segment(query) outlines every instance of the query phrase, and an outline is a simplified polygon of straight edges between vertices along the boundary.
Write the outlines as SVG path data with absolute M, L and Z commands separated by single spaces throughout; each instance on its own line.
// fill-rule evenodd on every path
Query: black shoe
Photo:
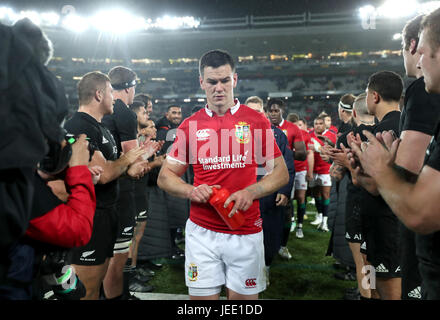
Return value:
M 350 292 L 352 293 L 346 292 L 344 296 L 344 300 L 360 300 L 360 295 L 359 291 L 355 292 Z
M 149 269 L 154 270 L 158 270 L 162 268 L 163 266 L 163 264 L 154 262 L 153 260 L 144 260 L 142 261 L 138 261 L 137 263 L 137 267 L 135 268 Z
M 354 294 L 359 293 L 359 289 L 356 287 L 354 288 L 349 288 L 345 290 L 345 294 Z
M 352 273 L 350 272 L 346 272 L 344 273 L 338 273 L 334 274 L 334 276 L 336 279 L 350 281 L 354 281 L 356 280 L 356 276 Z
M 134 294 L 131 294 L 129 295 L 127 300 L 142 300 L 140 298 L 135 296 Z
M 140 293 L 152 292 L 154 288 L 150 285 L 148 284 L 142 283 L 138 280 L 134 279 L 132 279 L 129 284 L 129 291 L 132 292 L 142 292 Z
M 145 267 L 137 267 L 136 269 L 136 273 L 146 277 L 153 277 L 155 274 L 155 272 Z
M 133 279 L 137 280 L 142 283 L 145 283 L 151 280 L 152 277 L 150 276 L 146 276 L 142 275 L 139 273 L 135 272 L 132 278 Z

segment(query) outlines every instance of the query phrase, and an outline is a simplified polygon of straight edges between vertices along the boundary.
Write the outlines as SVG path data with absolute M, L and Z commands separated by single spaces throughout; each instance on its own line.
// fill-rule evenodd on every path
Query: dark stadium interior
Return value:
M 123 8 L 143 16 L 152 18 L 165 14 L 180 16 L 190 15 L 200 19 L 200 27 L 191 29 L 142 31 L 118 35 L 91 30 L 79 34 L 57 27 L 47 27 L 45 31 L 54 44 L 54 57 L 48 67 L 63 81 L 69 95 L 70 108 L 72 112 L 77 108 L 76 84 L 80 76 L 89 71 L 96 70 L 107 72 L 115 65 L 125 65 L 136 71 L 139 79 L 138 92 L 147 92 L 153 95 L 155 102 L 154 118 L 159 118 L 170 103 L 182 104 L 184 116 L 188 115 L 194 104 L 203 104 L 203 94 L 198 83 L 198 58 L 205 52 L 214 48 L 224 48 L 236 58 L 239 81 L 235 95 L 243 101 L 249 96 L 258 95 L 265 99 L 269 97 L 285 97 L 290 112 L 296 112 L 310 120 L 316 114 L 324 109 L 331 114 L 334 122 L 338 122 L 336 104 L 340 96 L 348 92 L 358 94 L 364 90 L 369 75 L 376 71 L 386 69 L 398 72 L 403 75 L 404 71 L 400 51 L 401 45 L 399 40 L 392 40 L 394 34 L 401 32 L 404 20 L 378 20 L 373 28 L 366 30 L 359 19 L 357 9 L 364 4 L 376 4 L 380 1 L 283 1 L 125 1 Z M 32 9 L 62 11 L 66 4 L 55 1 L 14 1 L 6 4 L 17 10 Z M 86 15 L 100 7 L 102 1 L 74 1 L 73 5 L 76 13 Z M 107 8 L 111 3 L 105 2 Z

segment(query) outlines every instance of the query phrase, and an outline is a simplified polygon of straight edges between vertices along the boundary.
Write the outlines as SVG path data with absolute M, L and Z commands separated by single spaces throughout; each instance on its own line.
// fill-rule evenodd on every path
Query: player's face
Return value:
M 306 130 L 307 132 L 307 128 L 305 124 L 302 120 L 300 120 L 296 122 L 296 125 L 302 130 Z
M 146 111 L 148 115 L 149 117 L 152 112 L 153 110 L 153 105 L 151 99 L 150 101 L 149 99 L 148 104 L 146 107 Z
M 135 93 L 135 86 L 128 88 L 128 103 L 127 103 L 128 105 L 132 104 L 134 99 Z
M 330 128 L 332 124 L 332 120 L 331 117 L 325 117 L 325 125 L 328 130 Z
M 169 121 L 176 125 L 180 124 L 182 120 L 182 117 L 181 108 L 175 107 L 173 107 L 167 112 L 166 117 Z
M 263 106 L 261 104 L 257 103 L 249 102 L 247 105 L 247 106 L 256 111 L 261 113 L 265 111 L 263 111 Z
M 374 115 L 375 113 L 376 106 L 374 94 L 375 93 L 374 91 L 367 88 L 366 91 L 366 103 L 368 112 L 370 115 Z
M 150 120 L 148 120 L 147 123 L 147 127 L 145 129 L 146 136 L 151 138 L 152 139 L 156 139 L 156 137 L 157 129 L 156 129 L 154 121 Z
M 217 68 L 207 67 L 204 68 L 203 77 L 200 77 L 200 82 L 201 88 L 206 92 L 207 102 L 208 106 L 220 109 L 225 109 L 234 106 L 234 94 L 233 90 L 236 86 L 237 82 L 237 74 L 232 72 L 231 65 L 227 64 Z
M 317 134 L 322 134 L 325 130 L 325 124 L 324 120 L 315 120 L 314 123 L 314 129 Z
M 269 119 L 273 125 L 278 125 L 281 123 L 282 119 L 282 110 L 279 105 L 275 104 L 272 104 L 270 108 L 268 110 Z
M 101 104 L 103 108 L 104 114 L 112 114 L 113 112 L 113 107 L 115 100 L 114 102 L 113 93 L 113 89 L 110 83 L 111 82 L 106 82 L 106 86 L 104 90 L 103 91 L 103 99 L 101 103 Z
M 142 126 L 146 126 L 148 121 L 149 117 L 145 108 L 146 107 L 143 107 L 139 108 L 139 109 L 137 113 L 136 112 L 138 124 Z
M 428 93 L 440 93 L 440 47 L 437 47 L 434 51 L 430 38 L 430 29 L 424 29 L 421 34 L 417 51 L 420 55 L 420 59 L 418 63 L 418 67 L 420 67 L 424 75 L 425 89 Z

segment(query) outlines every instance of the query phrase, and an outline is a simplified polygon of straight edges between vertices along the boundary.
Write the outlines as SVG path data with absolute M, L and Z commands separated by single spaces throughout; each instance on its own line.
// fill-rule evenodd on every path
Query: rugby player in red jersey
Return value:
M 337 139 L 336 134 L 326 129 L 324 117 L 317 117 L 314 121 L 314 131 L 310 135 L 312 143 L 308 147 L 314 151 L 314 178 L 309 185 L 312 188 L 315 199 L 322 199 L 321 206 L 321 211 L 317 202 L 318 215 L 316 220 L 310 224 L 318 225 L 318 229 L 326 232 L 329 231 L 327 224 L 328 210 L 330 199 L 331 182 L 330 169 L 331 165 L 328 161 L 328 157 L 320 154 L 321 147 L 327 144 L 334 146 Z
M 237 76 L 233 59 L 226 51 L 214 50 L 202 55 L 199 67 L 201 88 L 206 92 L 207 106 L 182 122 L 177 131 L 177 137 L 161 169 L 158 180 L 159 187 L 173 195 L 191 200 L 190 217 L 186 224 L 185 241 L 185 277 L 191 299 L 218 299 L 223 285 L 226 285 L 227 299 L 258 299 L 258 293 L 266 288 L 263 238 L 258 199 L 275 192 L 288 183 L 289 177 L 285 162 L 275 141 L 269 122 L 264 115 L 240 103 L 234 96 L 234 89 L 237 83 Z M 234 205 L 229 215 L 233 216 L 238 209 L 245 217 L 245 223 L 236 230 L 230 230 L 208 201 L 212 193 L 212 188 L 226 187 L 232 195 L 225 201 L 225 209 L 232 201 Z M 191 163 L 194 170 L 194 185 L 187 184 L 181 178 Z M 268 174 L 257 183 L 257 164 L 265 164 Z

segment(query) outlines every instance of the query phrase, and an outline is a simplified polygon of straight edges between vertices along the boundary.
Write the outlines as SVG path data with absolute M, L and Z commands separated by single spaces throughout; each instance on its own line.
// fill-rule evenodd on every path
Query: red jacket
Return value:
M 95 189 L 92 180 L 91 174 L 86 165 L 67 168 L 65 180 L 66 187 L 70 192 L 67 203 L 59 205 L 42 216 L 32 219 L 26 232 L 26 235 L 33 239 L 58 246 L 69 248 L 83 246 L 87 244 L 90 240 L 92 232 L 94 215 L 96 207 L 96 200 Z

